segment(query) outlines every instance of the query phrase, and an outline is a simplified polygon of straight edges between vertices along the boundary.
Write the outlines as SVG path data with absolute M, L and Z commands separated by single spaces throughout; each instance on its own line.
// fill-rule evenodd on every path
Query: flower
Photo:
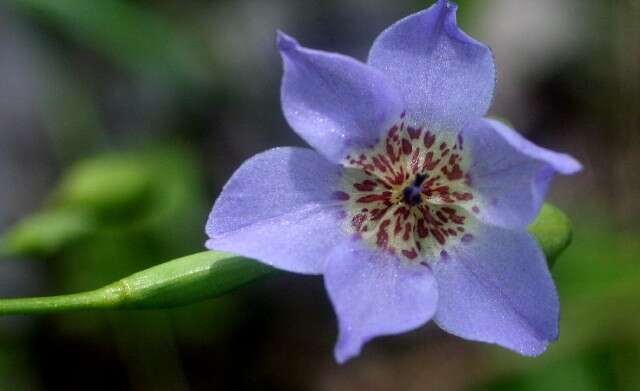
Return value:
M 339 321 L 339 335 L 334 357 L 341 363 L 358 354 L 365 343 L 374 337 L 410 331 L 433 319 L 441 329 L 463 338 L 497 344 L 524 355 L 539 355 L 558 337 L 559 301 L 541 249 L 525 229 L 539 211 L 554 174 L 574 174 L 582 168 L 574 158 L 536 146 L 500 122 L 482 118 L 491 103 L 495 82 L 495 67 L 490 49 L 461 31 L 456 24 L 456 4 L 440 0 L 430 8 L 404 18 L 385 30 L 374 42 L 366 64 L 346 56 L 305 48 L 281 32 L 276 41 L 284 63 L 281 98 L 284 114 L 291 127 L 315 149 L 283 147 L 261 153 L 246 161 L 229 180 L 216 202 L 207 223 L 208 248 L 236 253 L 291 272 L 322 275 Z

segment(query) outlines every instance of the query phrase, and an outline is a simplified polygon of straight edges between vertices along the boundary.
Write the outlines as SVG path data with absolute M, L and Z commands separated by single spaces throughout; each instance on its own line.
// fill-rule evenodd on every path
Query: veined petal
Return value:
M 361 241 L 353 239 L 344 242 L 336 247 L 329 256 L 326 270 L 324 274 L 326 288 L 338 317 L 339 325 L 339 336 L 335 351 L 335 358 L 340 364 L 359 354 L 363 345 L 374 337 L 405 332 L 417 328 L 431 319 L 435 311 L 437 302 L 437 289 L 430 268 L 420 265 L 409 265 L 387 252 L 365 247 Z
M 435 130 L 460 130 L 469 121 L 483 116 L 489 108 L 493 95 L 495 84 L 495 65 L 491 51 L 487 46 L 473 39 L 458 28 L 456 20 L 457 4 L 444 0 L 440 0 L 427 10 L 411 15 L 397 22 L 381 33 L 374 43 L 369 54 L 368 64 L 384 71 L 401 93 L 406 105 L 408 117 Z
M 291 127 L 314 148 L 332 161 L 338 162 L 344 159 L 350 150 L 374 144 L 376 140 L 402 113 L 401 100 L 389 81 L 384 77 L 380 71 L 346 56 L 301 47 L 293 38 L 279 32 L 278 37 L 278 46 L 284 62 L 284 72 L 281 91 L 281 98 L 284 114 Z
M 210 249 L 225 251 L 256 259 L 284 270 L 301 273 L 318 274 L 323 272 L 327 255 L 335 244 L 346 237 L 339 225 L 340 208 L 337 204 L 333 192 L 340 178 L 341 168 L 310 149 L 285 147 L 273 149 L 257 155 L 245 162 L 234 174 L 224 188 L 213 208 L 206 226 L 209 239 L 205 245 Z
M 471 179 L 472 187 L 479 195 L 482 201 L 479 207 L 478 217 L 486 222 L 506 227 L 525 227 L 533 221 L 542 206 L 545 195 L 552 180 L 556 173 L 567 175 L 581 171 L 581 165 L 569 155 L 555 152 L 542 148 L 530 142 L 513 130 L 498 121 L 487 119 L 473 121 L 463 132 L 465 146 L 470 149 L 472 164 L 468 171 Z
M 543 255 L 534 240 L 525 231 L 514 231 L 488 225 L 484 225 L 474 236 L 473 240 L 451 253 L 451 258 L 437 261 L 433 267 L 439 290 L 439 302 L 435 321 L 445 331 L 467 339 L 498 344 L 521 354 L 531 356 L 543 353 L 549 343 L 558 338 L 559 303 L 557 294 Z

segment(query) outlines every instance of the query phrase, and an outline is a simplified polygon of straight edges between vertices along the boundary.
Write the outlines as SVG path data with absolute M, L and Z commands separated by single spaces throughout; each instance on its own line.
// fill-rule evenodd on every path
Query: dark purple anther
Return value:
M 405 203 L 411 206 L 417 206 L 421 201 L 422 184 L 426 178 L 426 175 L 418 174 L 413 184 L 409 186 L 403 190 L 403 199 Z

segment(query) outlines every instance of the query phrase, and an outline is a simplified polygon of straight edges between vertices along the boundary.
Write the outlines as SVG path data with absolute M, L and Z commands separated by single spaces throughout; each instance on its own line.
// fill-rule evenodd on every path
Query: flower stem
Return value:
M 25 315 L 62 312 L 97 310 L 116 308 L 123 302 L 124 296 L 124 290 L 122 284 L 115 283 L 95 290 L 81 293 L 46 297 L 20 298 L 8 299 L 0 299 L 0 315 Z
M 273 272 L 273 268 L 252 260 L 221 252 L 207 251 L 179 258 L 136 273 L 98 289 L 81 293 L 48 297 L 0 299 L 0 315 L 32 314 L 113 309 L 137 309 L 168 308 L 192 303 L 225 294 L 248 283 Z

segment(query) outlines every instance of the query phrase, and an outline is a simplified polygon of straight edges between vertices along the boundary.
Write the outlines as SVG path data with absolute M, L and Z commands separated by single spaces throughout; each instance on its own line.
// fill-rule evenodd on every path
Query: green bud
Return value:
M 544 204 L 539 214 L 535 220 L 528 228 L 529 232 L 534 236 L 540 245 L 546 257 L 549 268 L 552 268 L 559 255 L 568 247 L 571 242 L 572 236 L 572 227 L 569 218 L 559 209 L 549 204 Z

